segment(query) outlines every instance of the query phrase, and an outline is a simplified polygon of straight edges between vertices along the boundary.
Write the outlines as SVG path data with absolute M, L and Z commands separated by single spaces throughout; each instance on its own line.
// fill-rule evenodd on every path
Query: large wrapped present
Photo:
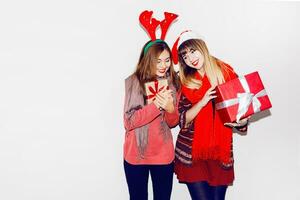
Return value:
M 168 83 L 167 79 L 161 79 L 157 80 L 145 83 L 145 88 L 147 104 L 153 103 L 152 102 L 155 98 L 156 94 L 165 89 L 168 89 Z
M 249 116 L 255 113 L 268 109 L 272 107 L 271 103 L 265 89 L 258 73 L 259 72 L 254 72 L 241 77 L 240 77 L 219 85 L 216 88 L 216 92 L 217 96 L 215 100 L 215 106 L 217 110 L 221 116 L 223 122 L 234 122 Z

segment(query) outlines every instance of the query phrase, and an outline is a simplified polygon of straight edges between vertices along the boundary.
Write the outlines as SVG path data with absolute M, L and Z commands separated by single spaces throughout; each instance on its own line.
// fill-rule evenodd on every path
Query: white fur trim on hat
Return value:
M 178 43 L 177 47 L 178 49 L 180 45 L 184 42 L 191 39 L 200 39 L 199 35 L 193 31 L 189 30 L 188 30 L 184 32 L 180 35 L 179 43 L 178 41 Z

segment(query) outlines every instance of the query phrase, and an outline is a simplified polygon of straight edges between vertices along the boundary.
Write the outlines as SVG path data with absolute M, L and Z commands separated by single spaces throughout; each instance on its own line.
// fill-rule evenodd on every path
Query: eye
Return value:
M 169 58 L 164 61 L 166 62 L 170 62 L 170 59 Z
M 190 50 L 191 53 L 195 53 L 195 50 L 193 49 Z

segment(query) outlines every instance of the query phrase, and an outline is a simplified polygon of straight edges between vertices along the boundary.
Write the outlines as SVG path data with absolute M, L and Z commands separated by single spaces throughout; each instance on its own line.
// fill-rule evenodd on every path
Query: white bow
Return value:
M 261 91 L 254 95 L 254 94 L 250 92 L 249 86 L 245 78 L 246 77 L 239 77 L 240 82 L 245 91 L 244 93 L 239 93 L 237 94 L 237 98 L 231 99 L 221 102 L 216 105 L 216 109 L 220 109 L 225 108 L 236 104 L 240 105 L 238 107 L 238 111 L 236 117 L 236 122 L 240 122 L 238 121 L 245 115 L 249 108 L 252 102 L 254 113 L 256 113 L 260 111 L 261 104 L 259 100 L 257 99 L 260 97 L 267 95 L 265 89 L 261 90 Z

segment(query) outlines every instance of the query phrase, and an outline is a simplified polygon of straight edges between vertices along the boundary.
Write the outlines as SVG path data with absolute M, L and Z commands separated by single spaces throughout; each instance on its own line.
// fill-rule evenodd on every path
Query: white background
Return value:
M 1 1 L 0 6 L 0 200 L 65 200 L 128 199 L 127 187 L 123 169 L 122 147 L 124 139 L 124 130 L 122 120 L 124 89 L 124 79 L 134 71 L 141 48 L 149 38 L 143 29 L 139 26 L 138 16 L 144 9 L 153 10 L 157 19 L 163 19 L 163 10 L 180 14 L 178 21 L 171 26 L 166 39 L 172 45 L 178 34 L 185 29 L 194 29 L 202 35 L 213 55 L 232 65 L 239 74 L 259 71 L 273 105 L 271 111 L 262 113 L 250 126 L 247 136 L 234 135 L 234 141 L 236 178 L 233 186 L 228 188 L 227 199 L 238 200 L 293 200 L 300 199 L 299 185 L 300 171 L 300 142 L 298 124 L 299 107 L 300 31 L 300 2 L 256 2 L 228 1 L 220 3 L 207 1 L 182 1 L 142 3 L 138 1 L 98 1 L 84 0 L 20 1 Z M 185 185 L 179 184 L 175 176 L 172 199 L 176 200 L 189 199 L 188 191 Z M 176 140 L 178 128 L 173 130 Z M 152 192 L 149 186 L 150 197 Z

